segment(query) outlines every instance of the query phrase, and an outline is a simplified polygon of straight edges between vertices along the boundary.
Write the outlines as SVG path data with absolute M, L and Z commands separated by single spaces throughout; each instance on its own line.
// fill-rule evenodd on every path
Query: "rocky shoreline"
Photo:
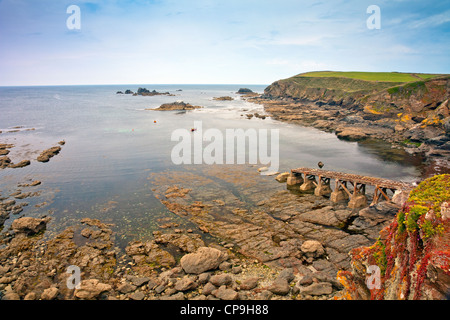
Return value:
M 443 103 L 436 112 L 441 117 L 445 117 L 443 124 L 439 122 L 423 125 L 424 117 L 407 118 L 400 115 L 386 115 L 367 112 L 359 104 L 349 103 L 348 105 L 330 102 L 326 103 L 319 100 L 311 100 L 286 97 L 275 97 L 265 94 L 254 97 L 248 97 L 247 101 L 263 105 L 266 112 L 274 119 L 290 123 L 313 127 L 328 132 L 334 132 L 339 139 L 350 141 L 379 140 L 390 143 L 393 148 L 402 149 L 412 155 L 420 155 L 429 163 L 437 163 L 442 169 L 444 173 L 450 171 L 450 122 L 448 102 Z
M 209 177 L 215 176 L 216 181 L 205 177 L 204 172 L 155 173 L 150 176 L 154 193 L 173 215 L 189 224 L 181 226 L 170 218 L 160 225 L 160 230 L 154 231 L 152 239 L 130 241 L 124 251 L 117 247 L 112 226 L 95 219 L 87 218 L 52 237 L 45 237 L 45 226 L 51 222 L 50 217 L 35 218 L 21 217 L 15 219 L 10 229 L 1 234 L 0 253 L 0 294 L 3 299 L 56 299 L 183 300 L 244 300 L 339 299 L 343 286 L 335 279 L 338 270 L 348 270 L 350 266 L 349 250 L 364 245 L 370 245 L 378 232 L 392 219 L 392 214 L 397 208 L 384 203 L 357 211 L 349 210 L 344 203 L 333 206 L 327 198 L 285 190 L 287 186 L 271 177 L 261 175 L 255 170 L 213 168 L 205 168 Z M 222 191 L 221 198 L 216 197 L 224 183 L 235 183 L 237 190 L 256 205 L 249 207 L 229 191 Z M 81 283 L 79 289 L 69 289 L 67 285 L 70 274 L 66 270 L 71 266 L 79 266 Z M 37 181 L 29 185 L 39 185 Z

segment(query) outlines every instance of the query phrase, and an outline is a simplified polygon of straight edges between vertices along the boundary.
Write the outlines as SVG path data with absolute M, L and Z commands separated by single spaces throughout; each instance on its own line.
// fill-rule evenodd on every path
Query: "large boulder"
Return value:
M 45 230 L 47 224 L 49 220 L 49 218 L 37 219 L 38 218 L 27 217 L 23 217 L 13 221 L 12 226 L 13 231 L 17 234 L 23 233 L 27 235 L 33 235 L 42 231 Z
M 75 297 L 82 299 L 88 300 L 96 298 L 102 293 L 106 291 L 108 291 L 112 289 L 111 285 L 102 283 L 99 280 L 95 279 L 88 279 L 90 280 L 85 280 L 81 281 L 80 286 L 80 288 L 76 289 L 74 293 Z
M 180 262 L 181 266 L 186 273 L 199 274 L 209 270 L 217 269 L 220 264 L 224 261 L 228 259 L 228 254 L 214 248 L 204 247 L 200 247 L 196 252 L 185 255 L 181 258 Z

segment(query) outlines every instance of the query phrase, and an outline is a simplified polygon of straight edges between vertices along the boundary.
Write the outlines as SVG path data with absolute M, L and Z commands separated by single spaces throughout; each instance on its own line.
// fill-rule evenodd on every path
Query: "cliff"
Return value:
M 277 81 L 266 88 L 264 94 L 252 101 L 264 104 L 267 112 L 277 119 L 316 127 L 328 131 L 334 132 L 341 138 L 355 141 L 370 138 L 382 139 L 406 147 L 410 153 L 423 153 L 427 156 L 450 157 L 450 112 L 449 108 L 450 88 L 450 75 L 395 73 L 345 72 L 312 72 Z
M 382 230 L 376 243 L 371 246 L 354 249 L 350 252 L 352 258 L 351 265 L 352 271 L 342 271 L 338 272 L 338 278 L 345 287 L 342 298 L 348 299 L 405 300 L 428 300 L 445 299 L 450 293 L 450 175 L 438 175 L 424 181 L 412 191 L 406 203 L 389 226 Z

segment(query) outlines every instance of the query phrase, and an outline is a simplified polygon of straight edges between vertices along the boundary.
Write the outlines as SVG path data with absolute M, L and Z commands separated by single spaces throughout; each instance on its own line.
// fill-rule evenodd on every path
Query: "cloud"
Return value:
M 436 27 L 446 23 L 450 22 L 450 10 L 449 10 L 442 13 L 423 18 L 413 22 L 410 26 L 413 28 L 421 28 Z

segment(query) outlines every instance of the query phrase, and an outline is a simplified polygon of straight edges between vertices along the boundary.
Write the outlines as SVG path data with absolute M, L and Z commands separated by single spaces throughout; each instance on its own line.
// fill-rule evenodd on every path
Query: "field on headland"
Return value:
M 333 77 L 348 78 L 352 79 L 368 81 L 387 82 L 407 82 L 430 79 L 440 76 L 439 74 L 433 74 L 411 73 L 387 72 L 355 72 L 357 71 L 349 72 L 327 71 L 318 71 L 316 72 L 311 72 L 303 73 L 293 77 L 317 77 L 321 78 L 328 77 Z

